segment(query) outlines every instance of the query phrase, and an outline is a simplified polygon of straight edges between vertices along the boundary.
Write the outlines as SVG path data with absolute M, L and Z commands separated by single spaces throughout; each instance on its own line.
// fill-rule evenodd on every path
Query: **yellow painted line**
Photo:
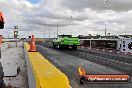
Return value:
M 36 88 L 71 88 L 69 84 L 69 82 L 67 76 L 58 69 L 47 60 L 38 52 L 28 52 L 29 48 L 29 45 L 26 43 L 24 44 L 26 49 L 28 53 L 29 60 L 31 64 L 33 73 L 36 81 Z

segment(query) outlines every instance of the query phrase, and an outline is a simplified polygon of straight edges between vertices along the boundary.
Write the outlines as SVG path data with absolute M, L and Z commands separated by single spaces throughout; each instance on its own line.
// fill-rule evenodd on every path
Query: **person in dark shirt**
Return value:
M 0 10 L 0 29 L 3 29 L 4 27 L 4 23 L 5 23 L 3 14 Z

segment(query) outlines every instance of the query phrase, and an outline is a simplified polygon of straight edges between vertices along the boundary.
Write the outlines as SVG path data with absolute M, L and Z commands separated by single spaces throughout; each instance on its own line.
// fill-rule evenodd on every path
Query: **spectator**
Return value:
M 3 29 L 4 27 L 4 23 L 5 23 L 3 14 L 0 10 L 0 29 Z

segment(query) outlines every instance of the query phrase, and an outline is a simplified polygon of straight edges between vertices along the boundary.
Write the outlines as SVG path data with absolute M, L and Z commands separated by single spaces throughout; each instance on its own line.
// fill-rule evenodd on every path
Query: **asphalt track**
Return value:
M 72 87 L 73 88 L 131 88 L 132 83 L 124 84 L 87 84 L 81 85 L 79 84 L 77 79 L 78 75 L 78 68 L 80 65 L 83 66 L 88 74 L 121 74 L 123 73 L 117 70 L 114 70 L 110 68 L 103 65 L 97 64 L 97 63 L 81 58 L 77 57 L 76 58 L 77 54 L 76 55 L 72 55 L 64 52 L 60 50 L 58 50 L 51 48 L 47 47 L 42 44 L 43 45 L 37 45 L 37 48 L 40 53 L 45 57 L 53 64 L 63 72 L 67 75 L 70 81 L 70 83 Z M 88 56 L 91 58 L 96 55 L 91 55 L 93 56 Z

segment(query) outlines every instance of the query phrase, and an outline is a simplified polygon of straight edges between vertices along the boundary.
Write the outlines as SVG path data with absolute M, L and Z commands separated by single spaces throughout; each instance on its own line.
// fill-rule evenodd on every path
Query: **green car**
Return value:
M 75 50 L 78 48 L 76 47 L 80 45 L 80 41 L 79 38 L 75 38 L 70 35 L 58 35 L 58 38 L 53 40 L 53 48 L 66 49 L 64 48 L 73 47 L 71 48 Z

